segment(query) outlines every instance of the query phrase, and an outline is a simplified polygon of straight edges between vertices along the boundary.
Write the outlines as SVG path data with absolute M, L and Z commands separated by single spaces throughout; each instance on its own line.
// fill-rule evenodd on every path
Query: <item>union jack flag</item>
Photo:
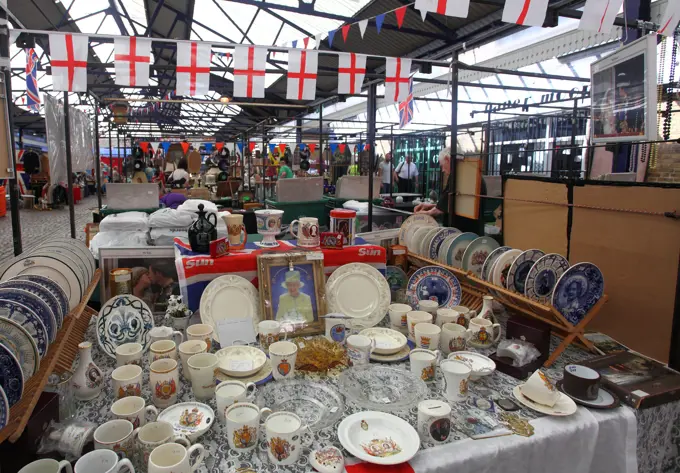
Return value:
M 403 128 L 409 124 L 412 120 L 414 111 L 413 96 L 413 79 L 411 78 L 409 82 L 409 91 L 408 95 L 404 101 L 400 103 L 398 108 L 399 110 L 400 121 L 399 128 Z
M 27 57 L 26 74 L 27 107 L 32 111 L 39 112 L 40 108 L 40 103 L 39 91 L 37 81 L 37 68 L 39 64 L 39 59 L 34 49 L 32 48 L 26 50 Z

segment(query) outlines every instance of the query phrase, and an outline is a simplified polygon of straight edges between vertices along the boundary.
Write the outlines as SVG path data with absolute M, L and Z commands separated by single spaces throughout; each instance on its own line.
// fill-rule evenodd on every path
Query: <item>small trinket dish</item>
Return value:
M 313 450 L 309 453 L 309 462 L 312 467 L 321 473 L 338 473 L 344 471 L 344 458 L 341 451 L 337 448 L 332 446 L 328 446 Z

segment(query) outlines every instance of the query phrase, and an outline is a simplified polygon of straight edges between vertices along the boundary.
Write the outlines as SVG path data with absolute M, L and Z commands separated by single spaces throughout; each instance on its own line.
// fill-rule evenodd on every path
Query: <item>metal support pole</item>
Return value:
M 324 161 L 323 163 L 324 158 L 323 137 L 323 104 L 319 104 L 319 142 L 318 146 L 319 152 L 319 159 L 318 168 L 319 176 L 322 177 L 322 181 L 323 183 L 324 171 Z M 329 160 L 329 168 L 330 166 L 330 162 L 331 157 Z
M 374 171 L 375 149 L 376 122 L 377 104 L 377 85 L 375 82 L 369 85 L 367 103 L 367 138 L 366 142 L 370 145 L 369 151 L 368 188 L 368 232 L 372 231 L 373 215 L 373 179 Z
M 18 148 L 21 150 L 25 149 L 24 148 L 23 135 L 23 127 L 20 127 L 18 131 L 18 139 L 19 137 Z
M 112 149 L 112 127 L 110 123 L 109 124 L 108 136 L 109 150 L 109 169 L 110 177 L 109 175 L 110 182 L 114 182 L 113 177 L 114 163 Z
M 102 205 L 102 197 L 101 174 L 101 164 L 99 136 L 99 110 L 98 103 L 95 99 L 94 110 L 94 116 L 95 150 L 95 174 L 96 190 L 98 202 L 98 207 L 101 212 Z
M 491 112 L 489 112 L 487 119 L 487 125 L 486 148 L 486 163 L 483 167 L 484 174 L 489 175 L 490 157 L 490 151 L 491 129 Z
M 569 178 L 573 178 L 573 169 L 574 157 L 576 142 L 576 129 L 578 117 L 577 118 L 578 110 L 578 102 L 575 98 L 573 107 L 572 118 L 572 124 L 570 142 L 570 149 L 568 171 L 569 169 Z
M 450 129 L 451 135 L 451 149 L 450 168 L 448 188 L 449 189 L 448 202 L 448 226 L 453 228 L 454 224 L 455 203 L 456 181 L 457 143 L 457 138 L 458 124 L 457 119 L 458 97 L 458 55 L 455 51 L 452 58 L 451 76 L 451 125 Z
M 391 163 L 390 161 L 391 168 L 389 172 L 390 173 L 389 180 L 389 190 L 390 198 L 392 198 L 393 190 L 393 180 L 395 165 L 394 166 L 395 160 L 394 143 L 393 124 L 390 127 L 390 143 Z
M 267 196 L 267 185 L 266 185 L 268 165 L 270 164 L 268 160 L 267 146 L 266 139 L 266 125 L 263 121 L 262 126 L 262 141 L 261 156 L 263 165 L 262 169 L 262 173 L 261 180 L 262 178 L 263 196 L 263 200 L 266 200 Z M 280 155 L 281 156 L 284 154 L 279 149 Z M 292 162 L 291 165 L 292 168 Z
M 120 143 L 120 131 L 121 130 L 117 129 L 117 160 L 119 172 L 119 181 L 123 183 L 122 176 L 122 171 L 123 173 L 122 166 L 121 158 Z
M 70 128 L 70 116 L 68 96 L 68 92 L 64 91 L 64 125 L 65 139 L 66 157 L 67 179 L 67 192 L 69 208 L 69 218 L 70 222 L 71 238 L 76 239 L 74 202 L 73 182 L 72 159 L 71 147 Z

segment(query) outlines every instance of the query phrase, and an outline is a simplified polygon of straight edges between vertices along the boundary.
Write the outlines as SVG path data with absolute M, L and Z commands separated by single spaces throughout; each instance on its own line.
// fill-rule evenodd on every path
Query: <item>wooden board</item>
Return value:
M 202 156 L 196 151 L 194 151 L 188 154 L 188 172 L 191 174 L 199 174 L 202 162 Z
M 13 158 L 11 152 L 11 146 L 8 142 L 7 123 L 7 103 L 4 98 L 0 98 L 0 108 L 1 106 L 0 115 L 0 178 L 4 179 L 9 178 L 14 178 L 14 170 L 11 163 Z M 0 84 L 4 85 L 4 79 Z
M 570 263 L 588 261 L 598 265 L 603 272 L 606 292 L 611 298 L 590 328 L 607 334 L 636 351 L 665 363 L 668 361 L 680 251 L 680 221 L 660 216 L 574 208 L 571 240 Z M 654 187 L 613 185 L 589 185 L 574 188 L 574 204 L 664 212 L 680 208 L 680 189 L 667 189 Z
M 471 195 L 479 195 L 481 191 L 481 171 L 482 161 L 478 158 L 465 158 L 456 160 L 456 192 L 463 195 L 456 195 L 455 202 L 455 214 L 462 217 L 477 220 L 479 213 L 480 198 Z
M 552 205 L 548 203 L 568 204 L 568 192 L 566 184 L 532 180 L 508 178 L 505 183 L 504 192 L 503 223 L 504 241 L 507 246 L 523 250 L 535 248 L 548 253 L 557 253 L 567 257 L 568 244 L 567 235 L 568 207 L 564 205 Z M 546 202 L 547 204 L 517 201 L 512 199 Z

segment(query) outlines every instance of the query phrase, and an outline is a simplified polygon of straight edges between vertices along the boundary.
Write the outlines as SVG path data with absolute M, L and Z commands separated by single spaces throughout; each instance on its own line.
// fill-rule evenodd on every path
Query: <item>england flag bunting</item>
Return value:
M 210 65 L 211 59 L 211 45 L 208 43 L 179 41 L 177 45 L 176 89 L 177 95 L 184 96 L 189 96 L 206 95 L 209 91 Z
M 623 0 L 587 0 L 578 27 L 579 29 L 601 33 L 608 33 L 612 30 L 614 22 L 619 10 L 623 4 Z
M 672 38 L 680 20 L 680 0 L 668 0 L 662 19 L 660 23 L 660 27 L 657 33 Z
M 50 33 L 49 39 L 53 86 L 53 91 L 87 92 L 87 68 L 88 46 L 88 37 L 84 35 L 79 35 L 56 33 Z
M 545 20 L 549 0 L 506 0 L 502 15 L 502 21 L 508 23 L 515 23 L 519 25 L 530 26 L 542 26 Z
M 287 90 L 287 100 L 314 100 L 316 91 L 318 60 L 318 52 L 314 50 L 308 50 L 290 49 L 288 59 Z
M 409 87 L 411 68 L 411 58 L 396 58 L 388 57 L 386 60 L 385 97 L 386 103 L 398 103 L 405 100 L 409 93 Z
M 340 53 L 339 58 L 338 94 L 360 94 L 362 87 L 366 71 L 366 55 L 351 53 Z
M 420 10 L 423 21 L 425 21 L 426 13 L 431 12 L 447 16 L 465 18 L 468 16 L 470 2 L 467 0 L 416 0 L 415 5 L 415 10 Z
M 234 52 L 234 97 L 264 98 L 265 94 L 265 72 L 267 49 L 263 47 L 249 46 L 236 46 Z
M 139 87 L 147 87 L 149 84 L 149 73 L 150 55 L 152 40 L 145 38 L 123 37 L 114 39 L 115 67 L 115 84 L 124 86 Z

